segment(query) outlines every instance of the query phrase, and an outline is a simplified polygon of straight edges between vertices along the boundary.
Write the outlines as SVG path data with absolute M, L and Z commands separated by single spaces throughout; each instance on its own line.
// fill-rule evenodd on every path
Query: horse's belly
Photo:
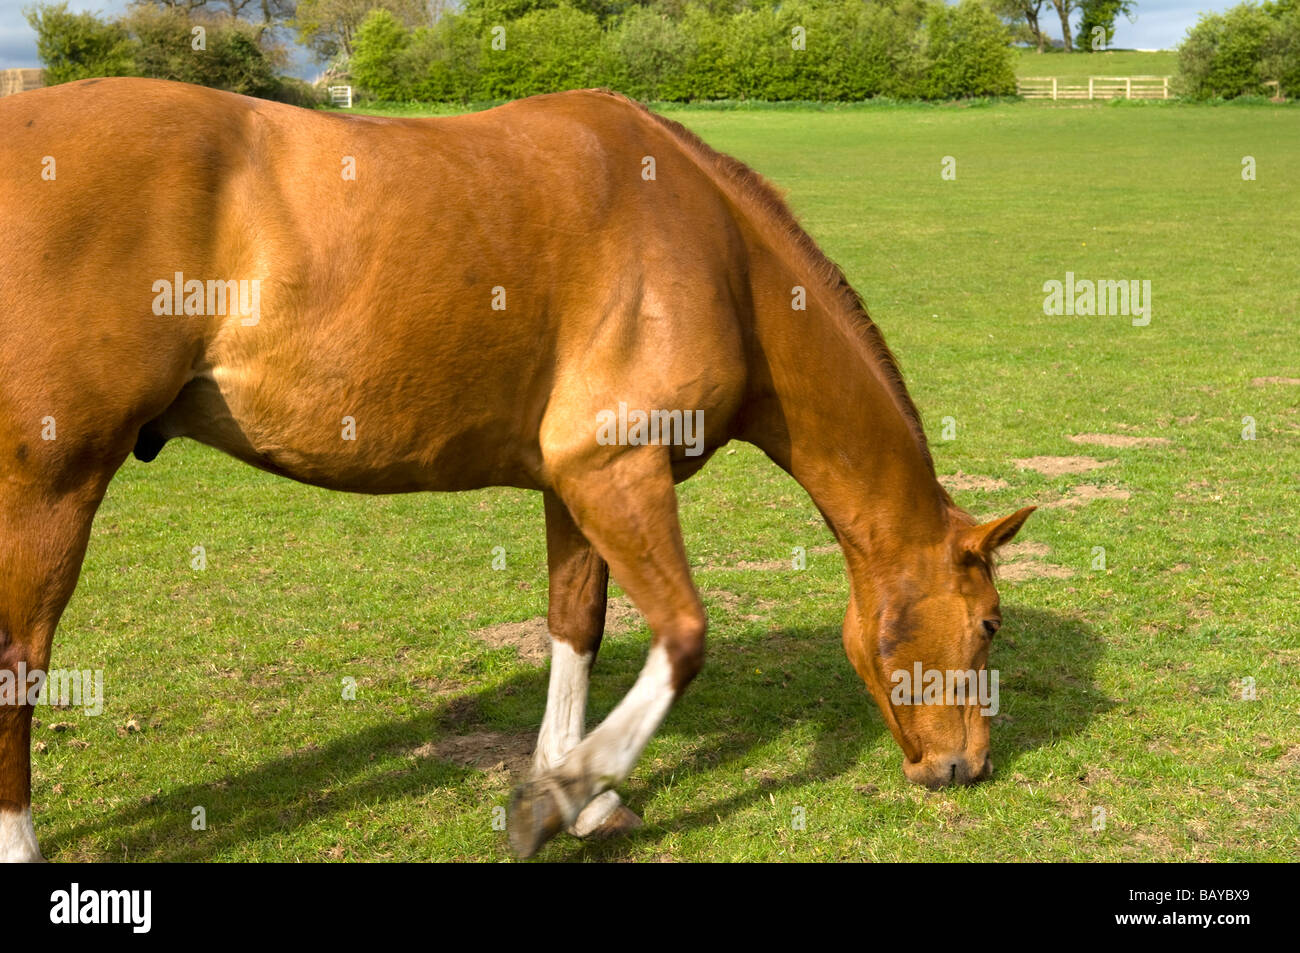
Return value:
M 442 400 L 436 388 L 394 387 L 392 379 L 370 378 L 360 372 L 308 381 L 216 365 L 197 373 L 162 417 L 151 425 L 162 439 L 185 436 L 221 450 L 262 469 L 306 483 L 332 489 L 372 493 L 472 489 L 495 484 L 539 488 L 540 452 L 521 424 L 524 418 L 504 413 L 494 403 L 463 392 L 457 402 Z

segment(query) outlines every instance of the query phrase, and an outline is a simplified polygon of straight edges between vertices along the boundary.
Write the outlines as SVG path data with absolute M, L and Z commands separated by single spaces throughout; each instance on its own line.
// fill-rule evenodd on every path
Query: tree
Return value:
M 357 30 L 354 40 L 354 51 L 350 60 L 350 75 L 362 88 L 381 100 L 396 101 L 408 98 L 399 70 L 399 59 L 411 42 L 411 33 L 390 10 L 376 8 L 370 12 Z
M 143 0 L 135 5 L 144 6 L 158 6 L 169 9 L 175 9 L 187 14 L 206 5 L 207 0 Z
M 211 87 L 249 96 L 271 97 L 278 93 L 281 83 L 275 71 L 287 61 L 284 49 L 272 42 L 264 25 L 243 20 L 224 12 L 186 11 L 179 7 L 153 3 L 136 3 L 120 21 L 135 42 L 135 58 L 138 75 Z M 195 27 L 203 27 L 203 44 L 201 48 L 194 47 Z
M 621 12 L 638 6 L 637 0 L 464 0 L 463 7 L 465 14 L 487 24 L 502 24 L 520 19 L 529 13 L 563 7 L 594 15 L 602 23 Z
M 223 11 L 233 18 L 239 18 L 251 23 L 260 24 L 264 27 L 286 22 L 294 15 L 295 0 L 131 0 L 129 8 L 159 8 L 165 10 L 177 10 L 187 15 L 193 14 L 197 11 L 210 9 Z
M 37 35 L 38 55 L 46 70 L 45 84 L 53 85 L 79 79 L 107 76 L 132 75 L 135 71 L 132 45 L 128 33 L 119 23 L 102 21 L 90 12 L 69 13 L 66 3 L 38 5 L 24 10 L 24 16 Z
M 1063 37 L 1063 50 L 1068 53 L 1072 51 L 1070 17 L 1077 8 L 1079 0 L 1051 0 L 1061 22 Z
M 1265 3 L 1262 8 L 1274 20 L 1261 52 L 1261 75 L 1265 81 L 1275 81 L 1279 82 L 1278 95 L 1293 97 L 1300 93 L 1300 5 L 1294 0 L 1279 0 L 1279 3 Z
M 354 38 L 360 26 L 373 9 L 386 9 L 406 26 L 422 25 L 427 17 L 423 0 L 300 0 L 290 24 L 296 31 L 299 41 L 325 59 L 332 59 L 340 54 L 352 56 Z
M 1115 18 L 1121 13 L 1133 23 L 1135 19 L 1136 3 L 1132 0 L 1080 0 L 1079 7 L 1082 13 L 1075 43 L 1080 50 L 1100 50 L 1109 48 L 1113 39 Z
M 1012 32 L 1013 40 L 1033 42 L 1041 54 L 1044 50 L 1047 40 L 1040 23 L 1040 17 L 1043 5 L 1046 0 L 989 0 L 989 8 L 1007 23 Z
M 1266 83 L 1277 82 L 1282 92 L 1294 93 L 1300 89 L 1300 14 L 1293 0 L 1262 4 L 1245 3 L 1218 14 L 1205 14 L 1188 33 L 1178 52 L 1178 84 L 1183 93 L 1198 98 L 1232 98 L 1245 95 L 1261 95 L 1271 92 Z

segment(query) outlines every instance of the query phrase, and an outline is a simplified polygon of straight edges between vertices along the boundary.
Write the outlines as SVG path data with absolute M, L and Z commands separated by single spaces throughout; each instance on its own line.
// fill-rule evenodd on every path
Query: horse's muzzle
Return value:
M 974 784 L 989 778 L 994 770 L 991 758 L 986 751 L 981 758 L 970 759 L 964 753 L 924 759 L 920 762 L 908 762 L 905 758 L 903 766 L 904 773 L 908 780 L 934 790 L 950 786 Z

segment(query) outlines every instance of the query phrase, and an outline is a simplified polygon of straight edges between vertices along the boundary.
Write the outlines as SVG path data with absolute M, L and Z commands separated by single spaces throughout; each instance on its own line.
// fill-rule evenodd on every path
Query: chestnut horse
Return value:
M 851 586 L 842 642 L 902 751 L 905 776 L 926 786 L 973 782 L 991 774 L 988 720 L 971 704 L 919 705 L 890 696 L 893 673 L 923 667 L 983 672 L 1000 613 L 990 556 L 1016 533 L 1031 509 L 980 526 L 958 509 L 937 480 L 920 421 L 891 355 L 855 293 L 761 177 L 680 127 L 611 92 L 583 91 L 536 97 L 477 114 L 428 120 L 342 117 L 185 85 L 139 79 L 83 81 L 0 99 L 0 670 L 46 670 L 57 621 L 75 586 L 97 504 L 129 453 L 150 461 L 170 438 L 190 437 L 271 472 L 322 487 L 370 494 L 515 486 L 544 493 L 549 571 L 550 686 L 531 779 L 514 792 L 508 825 L 511 848 L 526 857 L 559 831 L 607 835 L 640 823 L 614 792 L 703 662 L 706 621 L 677 524 L 675 487 L 732 438 L 754 443 L 807 490 L 843 549 Z M 644 615 L 654 637 L 636 684 L 596 729 L 584 732 L 588 674 L 602 638 L 610 572 Z M 0 857 L 40 860 L 30 812 L 30 707 L 23 699 L 0 708 Z

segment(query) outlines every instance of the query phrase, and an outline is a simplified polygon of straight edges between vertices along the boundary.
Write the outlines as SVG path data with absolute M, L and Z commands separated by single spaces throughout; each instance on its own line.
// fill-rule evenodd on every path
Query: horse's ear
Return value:
M 963 532 L 961 543 L 963 548 L 984 558 L 990 557 L 996 549 L 1009 542 L 1017 533 L 1036 507 L 1028 506 L 1006 517 L 969 528 Z

